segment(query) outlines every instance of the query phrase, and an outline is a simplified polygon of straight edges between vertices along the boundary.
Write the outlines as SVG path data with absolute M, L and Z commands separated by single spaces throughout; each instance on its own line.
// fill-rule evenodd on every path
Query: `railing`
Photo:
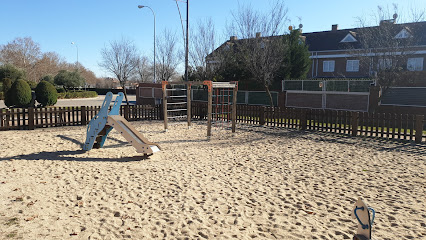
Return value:
M 251 124 L 264 125 L 274 127 L 280 127 L 345 134 L 353 136 L 365 136 L 389 139 L 396 139 L 414 141 L 418 143 L 422 142 L 426 142 L 426 134 L 425 130 L 426 122 L 423 115 L 398 114 L 386 113 L 369 113 L 349 111 L 345 111 L 314 109 L 286 108 L 243 105 L 237 105 L 237 122 Z M 193 102 L 192 112 L 194 118 L 204 119 L 206 116 L 206 104 L 202 103 Z
M 39 108 L 22 108 L 0 109 L 0 131 L 24 129 L 30 130 L 38 128 L 85 125 L 97 114 L 100 109 L 100 106 L 91 107 L 82 106 L 80 107 L 61 107 Z M 120 114 L 125 117 L 128 121 L 145 120 L 157 120 L 162 119 L 161 106 L 123 105 L 120 109 Z
M 241 123 L 306 130 L 329 132 L 354 136 L 364 136 L 391 139 L 398 139 L 419 142 L 426 142 L 425 128 L 426 122 L 423 115 L 384 113 L 368 113 L 360 112 L 314 109 L 286 108 L 243 105 L 237 105 L 237 122 Z M 64 126 L 86 125 L 97 113 L 101 107 L 63 107 L 41 108 L 15 109 L 0 109 L 0 130 L 29 129 Z M 129 106 L 125 105 L 120 107 L 120 114 L 129 121 L 144 120 L 163 120 L 162 109 L 161 105 L 151 106 L 133 105 Z M 193 102 L 192 107 L 192 119 L 206 119 L 207 115 L 207 103 Z
M 282 91 L 319 91 L 342 92 L 368 92 L 371 85 L 376 82 L 373 80 L 347 79 L 340 79 L 336 80 L 326 79 L 312 79 L 310 80 L 282 80 Z

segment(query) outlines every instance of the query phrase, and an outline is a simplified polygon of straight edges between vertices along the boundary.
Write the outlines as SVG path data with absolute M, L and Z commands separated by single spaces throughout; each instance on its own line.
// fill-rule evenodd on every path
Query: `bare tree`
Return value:
M 157 78 L 159 77 L 163 81 L 168 81 L 176 74 L 176 70 L 178 63 L 177 47 L 176 46 L 177 43 L 176 34 L 166 29 L 165 29 L 161 37 L 158 39 L 157 43 L 156 60 L 157 58 L 156 64 L 156 68 Z
M 34 73 L 34 69 L 37 62 L 41 58 L 41 53 L 39 44 L 33 41 L 31 37 L 25 37 L 23 38 L 16 38 L 12 41 L 6 44 L 7 45 L 0 46 L 0 62 L 4 64 L 11 64 L 17 67 L 24 69 L 26 73 L 29 80 L 36 81 L 38 80 Z
M 123 89 L 126 100 L 129 106 L 129 102 L 127 97 L 126 88 L 126 84 L 128 80 L 135 72 L 137 68 L 139 56 L 138 51 L 136 47 L 133 42 L 127 39 L 123 38 L 118 41 L 111 41 L 108 48 L 107 46 L 101 50 L 102 62 L 98 65 L 116 77 L 120 83 L 120 84 Z
M 136 69 L 138 77 L 138 82 L 148 83 L 149 82 L 154 82 L 153 79 L 153 69 L 152 65 L 149 64 L 149 61 L 147 57 L 145 56 L 141 56 L 138 61 L 137 69 Z
M 270 11 L 263 13 L 255 10 L 249 5 L 239 5 L 238 12 L 232 12 L 232 22 L 227 27 L 229 35 L 235 35 L 240 36 L 244 38 L 236 42 L 234 48 L 241 58 L 242 62 L 253 77 L 254 80 L 263 86 L 269 97 L 271 105 L 273 107 L 273 100 L 269 89 L 276 75 L 284 62 L 285 47 L 283 34 L 284 27 L 287 22 L 287 9 L 282 1 L 275 1 L 271 7 Z M 261 37 L 262 34 L 268 37 Z
M 215 48 L 217 45 L 216 33 L 214 24 L 211 18 L 209 18 L 204 21 L 199 20 L 197 23 L 196 29 L 192 31 L 194 33 L 191 39 L 191 48 L 189 52 L 190 58 L 190 62 L 191 68 L 195 70 L 196 74 L 195 78 L 201 80 L 212 79 L 212 73 L 211 69 L 208 69 L 206 63 L 206 56 L 215 50 Z
M 55 52 L 47 52 L 42 54 L 41 58 L 35 63 L 34 70 L 34 76 L 37 81 L 38 81 L 43 77 L 47 75 L 55 75 L 62 69 L 66 69 L 62 67 L 66 65 L 66 63 L 62 57 L 61 57 Z

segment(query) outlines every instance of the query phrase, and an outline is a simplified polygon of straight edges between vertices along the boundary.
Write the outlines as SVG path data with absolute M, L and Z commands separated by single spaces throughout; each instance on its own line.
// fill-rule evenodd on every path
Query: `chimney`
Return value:
M 332 31 L 337 31 L 338 29 L 338 24 L 334 24 L 333 26 L 332 24 Z
M 261 32 L 257 32 L 256 34 L 256 38 L 260 38 L 261 36 Z
M 230 39 L 230 41 L 236 41 L 238 39 L 237 36 L 231 36 Z

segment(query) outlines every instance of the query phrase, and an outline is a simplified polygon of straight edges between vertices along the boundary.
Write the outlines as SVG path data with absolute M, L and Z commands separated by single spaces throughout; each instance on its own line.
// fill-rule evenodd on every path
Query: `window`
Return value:
M 378 69 L 381 70 L 387 70 L 392 68 L 392 59 L 384 58 L 386 59 L 379 59 L 378 62 Z
M 425 58 L 408 58 L 407 63 L 407 69 L 410 71 L 423 71 L 423 59 Z
M 357 42 L 357 41 L 351 33 L 349 33 L 340 41 L 343 42 Z
M 359 60 L 347 60 L 346 69 L 347 72 L 358 72 L 359 70 Z
M 394 38 L 398 39 L 402 39 L 411 37 L 411 34 L 405 29 L 404 29 L 400 31 Z
M 334 72 L 335 62 L 336 61 L 333 60 L 329 61 L 323 61 L 323 72 Z

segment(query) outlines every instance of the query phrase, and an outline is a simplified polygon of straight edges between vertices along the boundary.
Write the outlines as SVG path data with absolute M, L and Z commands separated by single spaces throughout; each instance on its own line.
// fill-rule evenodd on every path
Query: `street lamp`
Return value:
M 154 83 L 156 83 L 156 33 L 155 18 L 156 18 L 155 15 L 154 11 L 149 6 L 139 5 L 138 6 L 139 9 L 145 8 L 145 7 L 150 9 L 153 15 L 154 19 Z
M 71 44 L 76 46 L 77 54 L 77 70 L 79 67 L 78 54 L 78 46 L 75 42 L 71 42 Z

